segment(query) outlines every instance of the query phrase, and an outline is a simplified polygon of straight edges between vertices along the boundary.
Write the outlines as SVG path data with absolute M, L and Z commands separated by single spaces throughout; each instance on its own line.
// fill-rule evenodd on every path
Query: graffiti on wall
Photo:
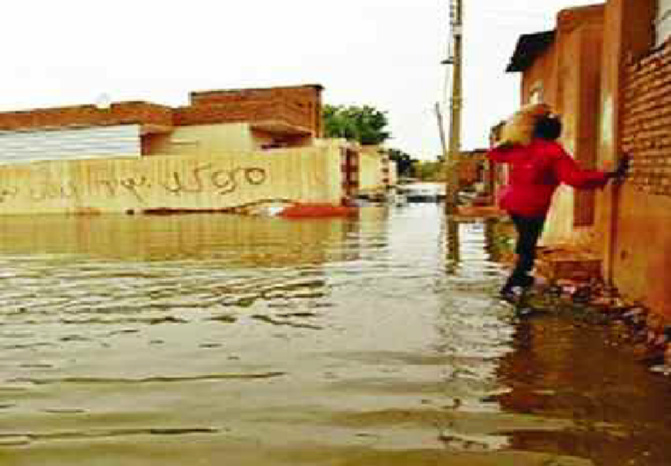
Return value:
M 237 168 L 230 170 L 215 170 L 211 163 L 194 168 L 187 178 L 183 179 L 178 172 L 173 172 L 170 178 L 161 183 L 162 188 L 175 195 L 194 193 L 200 193 L 212 188 L 220 195 L 224 195 L 232 193 L 236 191 L 242 183 L 246 183 L 250 185 L 261 185 L 266 181 L 267 175 L 264 169 L 255 167 L 249 168 Z
M 145 203 L 149 197 L 164 194 L 176 197 L 207 193 L 222 196 L 232 194 L 245 187 L 263 185 L 268 179 L 265 168 L 255 167 L 238 167 L 231 169 L 221 169 L 209 163 L 196 166 L 185 172 L 174 170 L 162 178 L 155 179 L 143 174 L 137 174 L 106 179 L 89 180 L 86 184 L 73 181 L 54 180 L 47 175 L 35 177 L 41 180 L 32 186 L 26 187 L 6 184 L 0 181 L 0 204 L 16 200 L 38 202 L 58 200 L 81 200 L 93 194 L 91 190 L 96 190 L 107 199 L 130 196 L 139 203 Z
M 71 183 L 67 182 L 58 183 L 46 181 L 43 181 L 36 186 L 20 188 L 16 186 L 4 186 L 0 187 L 0 203 L 5 203 L 24 196 L 29 200 L 35 202 L 58 199 L 66 200 L 67 199 L 76 199 L 80 198 L 79 188 Z

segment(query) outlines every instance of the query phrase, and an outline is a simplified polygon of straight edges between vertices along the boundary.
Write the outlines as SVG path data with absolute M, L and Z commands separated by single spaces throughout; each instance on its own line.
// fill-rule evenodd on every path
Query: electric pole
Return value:
M 446 158 L 446 170 L 447 174 L 446 189 L 446 214 L 456 214 L 458 200 L 459 182 L 459 165 L 461 146 L 461 113 L 463 100 L 462 93 L 462 71 L 463 11 L 462 0 L 450 0 L 450 17 L 451 33 L 450 38 L 451 54 L 442 64 L 452 65 L 452 86 L 450 104 L 449 152 Z
M 440 103 L 437 102 L 435 105 L 435 110 L 437 118 L 442 150 L 443 160 L 446 160 L 448 152 L 445 134 L 444 128 L 443 117 L 442 112 L 440 107 Z

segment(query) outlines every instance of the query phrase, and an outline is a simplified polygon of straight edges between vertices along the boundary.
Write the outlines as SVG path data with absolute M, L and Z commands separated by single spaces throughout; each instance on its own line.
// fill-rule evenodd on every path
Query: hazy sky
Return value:
M 283 0 L 211 0 L 167 1 L 147 0 L 22 0 L 4 8 L 0 37 L 4 45 L 0 111 L 92 103 L 104 92 L 113 100 L 146 100 L 169 105 L 186 105 L 189 91 L 200 90 L 306 84 L 323 84 L 325 102 L 333 104 L 369 104 L 388 112 L 394 138 L 387 143 L 420 158 L 434 158 L 441 150 L 434 105 L 445 100 L 446 67 L 439 62 L 446 57 L 449 28 L 449 0 Z M 489 127 L 512 112 L 518 104 L 519 76 L 503 73 L 520 34 L 555 28 L 555 14 L 562 8 L 599 2 L 575 0 L 463 0 L 465 29 L 463 148 L 468 149 L 485 145 Z

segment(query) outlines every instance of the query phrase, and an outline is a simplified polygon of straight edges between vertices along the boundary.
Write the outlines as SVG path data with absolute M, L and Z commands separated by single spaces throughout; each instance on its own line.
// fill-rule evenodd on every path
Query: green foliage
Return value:
M 389 149 L 389 154 L 390 160 L 395 161 L 397 165 L 398 176 L 405 177 L 414 177 L 415 175 L 414 165 L 416 161 L 408 154 L 401 150 L 392 148 L 393 149 Z
M 325 133 L 326 137 L 337 138 L 343 138 L 365 145 L 374 145 L 381 144 L 392 136 L 387 130 L 388 124 L 387 114 L 368 105 L 360 106 L 339 106 L 325 105 L 323 111 Z M 389 153 L 390 159 L 396 162 L 399 177 L 418 177 L 418 167 L 426 179 L 440 177 L 434 172 L 441 172 L 440 163 L 428 166 L 412 158 L 410 154 L 398 149 L 390 148 Z
M 445 170 L 444 163 L 439 160 L 437 161 L 415 161 L 414 167 L 415 177 L 423 181 L 445 181 Z
M 363 145 L 373 145 L 380 144 L 390 138 L 390 133 L 384 130 L 388 127 L 388 120 L 385 112 L 380 111 L 370 106 L 337 106 L 325 105 L 323 111 L 325 133 L 327 137 L 336 138 L 344 138 L 349 140 L 358 142 Z

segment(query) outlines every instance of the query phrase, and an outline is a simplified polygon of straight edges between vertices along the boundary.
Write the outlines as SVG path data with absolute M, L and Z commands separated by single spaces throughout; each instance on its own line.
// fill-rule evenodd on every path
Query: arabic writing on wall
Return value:
M 138 203 L 144 203 L 150 195 L 158 190 L 175 197 L 195 194 L 210 193 L 220 196 L 229 195 L 245 187 L 263 185 L 267 180 L 267 173 L 265 169 L 257 167 L 239 167 L 231 169 L 221 169 L 210 163 L 195 166 L 185 173 L 173 171 L 163 178 L 155 178 L 142 174 L 105 179 L 94 180 L 85 186 L 74 181 L 53 180 L 46 173 L 35 186 L 20 186 L 7 184 L 0 187 L 0 204 L 17 200 L 39 202 L 59 199 L 66 200 L 70 199 L 81 200 L 94 194 L 91 190 L 96 190 L 107 199 L 131 195 Z

